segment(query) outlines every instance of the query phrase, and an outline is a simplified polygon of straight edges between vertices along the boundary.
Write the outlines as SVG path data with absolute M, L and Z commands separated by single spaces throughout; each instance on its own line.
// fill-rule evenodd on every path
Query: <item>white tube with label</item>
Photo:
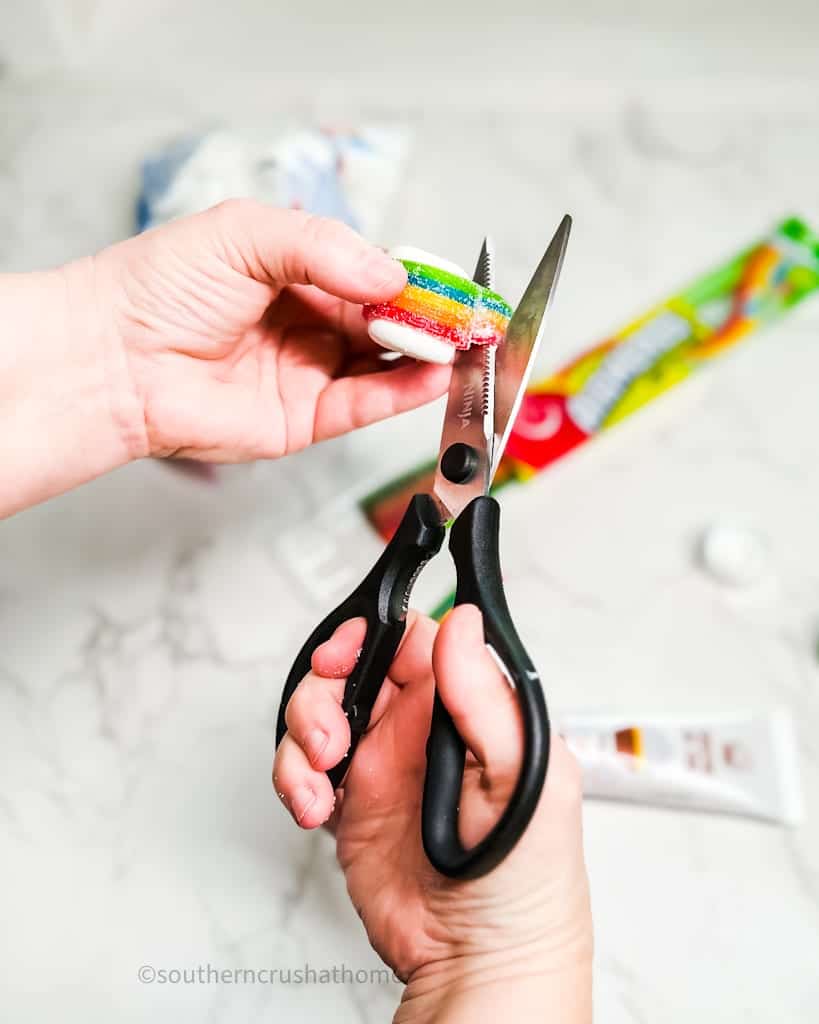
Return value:
M 559 715 L 555 725 L 581 764 L 583 775 L 584 795 L 672 807 L 732 813 L 793 825 L 802 819 L 802 807 L 793 724 L 788 711 L 777 708 L 773 713 L 660 717 L 585 713 Z

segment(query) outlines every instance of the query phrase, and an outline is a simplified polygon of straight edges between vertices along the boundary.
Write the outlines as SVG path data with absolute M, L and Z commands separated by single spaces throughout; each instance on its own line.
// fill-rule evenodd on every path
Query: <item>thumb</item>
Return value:
M 464 742 L 483 767 L 502 772 L 516 769 L 520 762 L 523 744 L 522 724 L 513 689 L 487 648 L 484 638 L 482 615 L 474 605 L 460 605 L 453 609 L 445 619 L 438 632 L 433 653 L 433 665 L 438 692 Z
M 311 284 L 330 294 L 354 303 L 375 302 L 392 298 L 405 286 L 407 278 L 403 266 L 340 221 L 308 214 L 303 211 L 281 209 L 248 199 L 231 199 L 209 210 L 201 216 L 210 218 L 223 258 L 235 269 L 259 281 L 277 287 Z

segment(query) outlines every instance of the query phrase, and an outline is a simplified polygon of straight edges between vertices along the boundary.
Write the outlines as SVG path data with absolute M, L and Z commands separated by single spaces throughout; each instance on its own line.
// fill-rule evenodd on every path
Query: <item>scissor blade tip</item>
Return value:
M 480 256 L 481 261 L 494 259 L 495 247 L 494 237 L 490 234 L 486 234 L 483 239 L 481 247 Z
M 572 224 L 572 217 L 567 213 L 563 217 L 544 255 L 543 266 L 557 263 L 557 269 L 558 273 L 567 246 Z
M 494 241 L 491 235 L 487 234 L 484 237 L 478 259 L 472 279 L 482 286 L 491 288 L 494 287 L 494 272 L 495 252 Z

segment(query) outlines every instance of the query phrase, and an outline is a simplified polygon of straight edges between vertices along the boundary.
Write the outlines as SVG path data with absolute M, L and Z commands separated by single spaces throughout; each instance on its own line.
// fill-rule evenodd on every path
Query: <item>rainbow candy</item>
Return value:
M 396 298 L 389 302 L 364 306 L 364 316 L 368 321 L 387 320 L 406 325 L 450 342 L 458 349 L 468 349 L 472 344 L 497 345 L 503 341 L 512 311 L 503 298 L 494 292 L 470 280 L 433 266 L 408 260 L 400 260 L 408 272 L 408 284 Z

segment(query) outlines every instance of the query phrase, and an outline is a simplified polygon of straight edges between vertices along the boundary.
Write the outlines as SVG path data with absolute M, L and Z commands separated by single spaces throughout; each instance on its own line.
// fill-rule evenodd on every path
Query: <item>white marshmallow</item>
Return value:
M 422 361 L 446 365 L 452 363 L 456 349 L 451 342 L 411 326 L 384 319 L 376 319 L 369 322 L 368 332 L 371 339 L 388 350 Z

